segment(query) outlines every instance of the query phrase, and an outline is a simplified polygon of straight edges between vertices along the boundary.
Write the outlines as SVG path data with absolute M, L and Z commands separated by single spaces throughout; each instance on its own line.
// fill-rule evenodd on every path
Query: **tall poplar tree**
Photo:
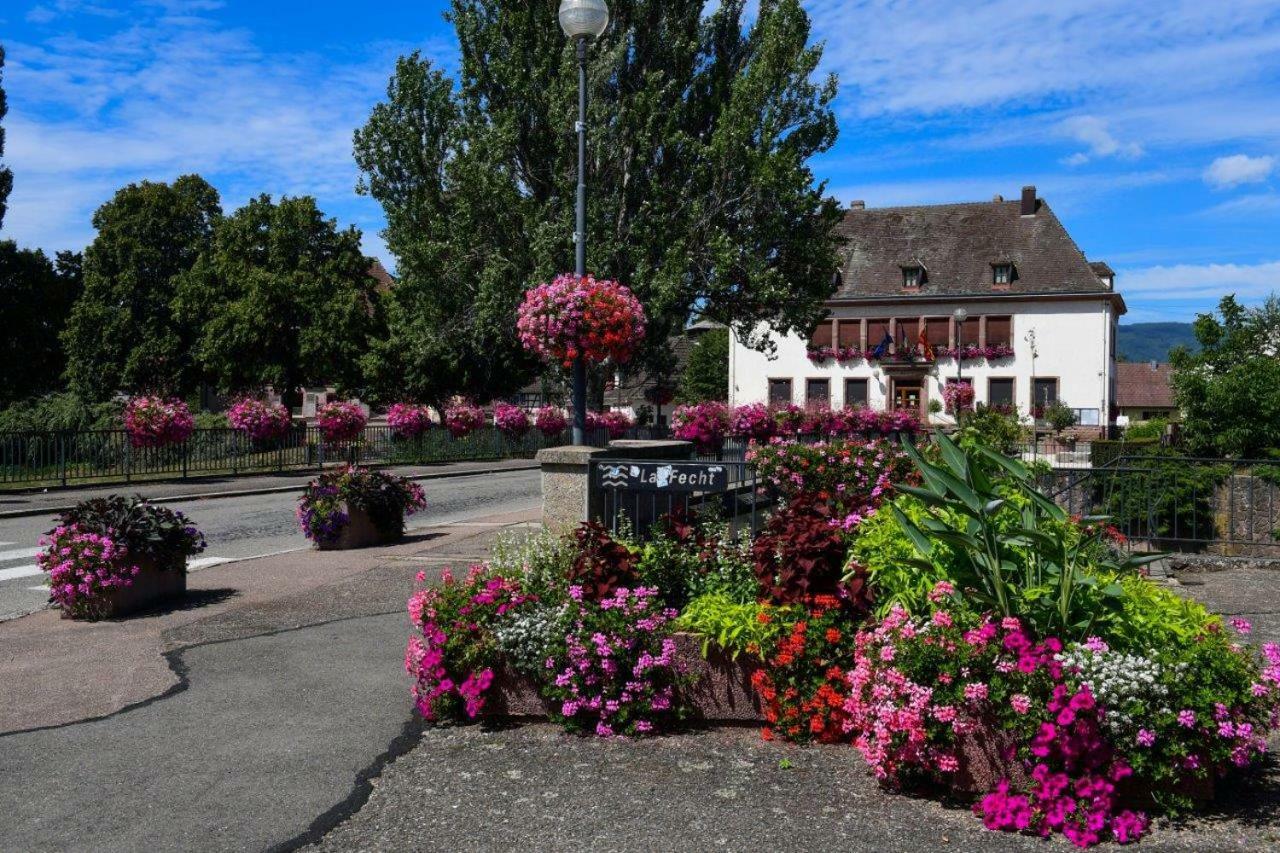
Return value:
M 761 0 L 756 18 L 747 20 L 744 0 L 725 0 L 707 17 L 704 0 L 610 0 L 611 26 L 589 51 L 588 270 L 632 286 L 651 317 L 645 360 L 661 362 L 668 336 L 679 332 L 694 310 L 749 337 L 762 320 L 781 332 L 809 329 L 830 289 L 837 258 L 832 232 L 841 212 L 809 169 L 808 160 L 835 142 L 834 79 L 814 81 L 822 49 L 809 44 L 810 23 L 798 0 Z M 382 204 L 388 224 L 384 237 L 397 262 L 399 281 L 389 310 L 390 336 L 365 359 L 369 376 L 384 396 L 406 395 L 435 400 L 452 393 L 495 397 L 526 382 L 532 368 L 513 334 L 515 309 L 525 288 L 573 267 L 577 91 L 576 54 L 555 20 L 558 0 L 454 0 L 449 16 L 458 36 L 462 64 L 456 82 L 416 53 L 400 59 L 386 96 L 355 136 L 355 157 L 363 176 L 359 188 Z
M 11 170 L 0 162 L 0 227 L 2 227 L 7 209 L 7 201 L 13 185 L 13 176 Z M 3 85 L 3 69 L 5 61 L 5 48 L 0 44 L 0 123 L 4 119 L 7 113 L 7 98 Z M 3 158 L 5 146 L 5 130 L 0 124 L 0 158 Z

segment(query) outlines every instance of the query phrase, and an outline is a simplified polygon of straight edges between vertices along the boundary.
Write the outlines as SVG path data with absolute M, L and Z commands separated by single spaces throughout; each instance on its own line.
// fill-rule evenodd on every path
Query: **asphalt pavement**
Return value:
M 190 565 L 195 572 L 214 565 L 306 548 L 308 543 L 299 530 L 294 512 L 298 495 L 306 480 L 289 485 L 290 492 L 187 499 L 165 504 L 190 516 L 205 534 L 209 545 L 205 553 L 191 560 Z M 407 528 L 411 531 L 481 515 L 536 508 L 541 502 L 539 471 L 526 469 L 422 480 L 428 503 L 426 510 L 407 519 Z M 52 527 L 52 515 L 0 518 L 0 622 L 46 607 L 48 591 L 35 561 L 38 537 Z M 155 484 L 142 492 L 149 497 L 189 494 L 200 484 Z M 89 490 L 61 495 L 58 501 L 78 500 L 102 490 Z

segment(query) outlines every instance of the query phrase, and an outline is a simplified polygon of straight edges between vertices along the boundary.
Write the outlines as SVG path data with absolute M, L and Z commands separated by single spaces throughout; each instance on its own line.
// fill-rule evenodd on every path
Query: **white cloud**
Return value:
M 414 46 L 401 44 L 360 44 L 347 53 L 299 54 L 264 52 L 248 31 L 228 28 L 202 14 L 221 5 L 213 0 L 145 0 L 100 37 L 86 38 L 68 30 L 38 43 L 9 42 L 5 81 L 10 103 L 6 160 L 15 172 L 15 187 L 5 224 L 6 236 L 49 249 L 80 248 L 91 235 L 91 212 L 120 186 L 143 179 L 170 180 L 183 173 L 199 172 L 219 187 L 228 210 L 260 193 L 316 195 L 324 210 L 346 224 L 354 219 L 366 230 L 379 228 L 381 219 L 376 205 L 354 195 L 356 171 L 351 152 L 351 136 L 382 93 L 396 57 Z M 428 55 L 449 57 L 437 43 L 425 47 Z
M 1067 164 L 1072 166 L 1084 164 L 1092 157 L 1097 158 L 1116 157 L 1130 159 L 1140 157 L 1144 150 L 1136 143 L 1119 141 L 1109 130 L 1107 121 L 1092 115 L 1080 115 L 1064 120 L 1060 126 L 1062 133 L 1089 147 L 1087 152 L 1077 152 L 1067 159 Z
M 1258 183 L 1266 180 L 1272 172 L 1275 164 L 1275 158 L 1270 156 L 1251 157 L 1244 154 L 1238 154 L 1216 158 L 1205 171 L 1204 178 L 1207 183 L 1218 189 L 1232 188 L 1247 183 Z
M 1280 260 L 1253 264 L 1183 264 L 1122 270 L 1117 276 L 1117 287 L 1125 297 L 1136 295 L 1145 301 L 1206 300 L 1214 304 L 1223 296 L 1234 293 L 1242 301 L 1249 302 L 1264 298 L 1272 292 L 1280 292 Z

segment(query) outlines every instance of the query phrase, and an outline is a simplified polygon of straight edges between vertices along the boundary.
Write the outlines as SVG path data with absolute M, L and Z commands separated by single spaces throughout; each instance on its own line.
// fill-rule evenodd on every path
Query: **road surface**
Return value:
M 308 543 L 300 533 L 294 512 L 298 494 L 289 493 L 219 498 L 165 505 L 188 514 L 206 535 L 208 549 L 189 563 L 192 570 L 227 562 L 308 547 Z M 487 515 L 529 509 L 540 504 L 540 474 L 536 469 L 431 480 L 422 483 L 428 502 L 427 510 L 406 520 L 409 530 Z M 46 606 L 47 588 L 35 563 L 39 536 L 53 526 L 53 517 L 0 519 L 0 620 L 16 617 Z

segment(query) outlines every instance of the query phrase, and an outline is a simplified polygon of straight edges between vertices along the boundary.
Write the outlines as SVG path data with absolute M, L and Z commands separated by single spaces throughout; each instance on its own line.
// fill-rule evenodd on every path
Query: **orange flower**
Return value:
M 841 638 L 841 633 L 836 628 L 828 628 L 824 635 L 828 643 L 838 643 Z
M 757 616 L 757 621 L 761 624 L 768 624 L 772 621 L 770 615 L 764 611 L 760 611 Z

